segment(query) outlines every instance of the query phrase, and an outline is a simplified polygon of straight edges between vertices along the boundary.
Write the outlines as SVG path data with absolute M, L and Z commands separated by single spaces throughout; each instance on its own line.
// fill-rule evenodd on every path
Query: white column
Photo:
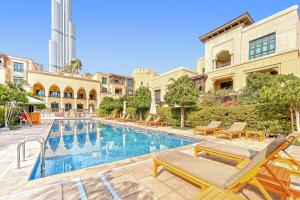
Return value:
M 87 99 L 87 104 L 86 109 L 89 109 L 89 98 L 87 96 L 86 101 Z
M 229 55 L 231 56 L 231 65 L 235 64 L 234 63 L 234 54 Z
M 63 97 L 60 97 L 60 108 L 63 109 L 64 108 L 63 103 Z

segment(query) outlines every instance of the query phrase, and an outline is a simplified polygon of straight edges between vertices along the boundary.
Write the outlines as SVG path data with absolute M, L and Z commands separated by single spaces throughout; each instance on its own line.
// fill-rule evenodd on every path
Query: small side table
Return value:
M 246 131 L 246 139 L 250 138 L 254 138 L 260 140 L 258 141 L 262 141 L 264 140 L 266 136 L 265 137 L 265 132 L 261 131 Z
M 167 122 L 158 122 L 158 126 L 160 127 L 167 126 Z

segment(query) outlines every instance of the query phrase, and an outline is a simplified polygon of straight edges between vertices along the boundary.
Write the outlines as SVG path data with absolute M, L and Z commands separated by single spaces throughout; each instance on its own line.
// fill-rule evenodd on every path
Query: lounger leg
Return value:
M 194 156 L 197 157 L 198 155 L 198 151 L 196 147 L 194 147 Z
M 251 182 L 252 182 L 252 184 L 256 186 L 262 193 L 267 200 L 272 200 L 272 199 L 269 194 L 261 184 L 256 178 L 253 178 Z
M 156 177 L 157 177 L 158 173 L 158 169 L 159 165 L 154 159 L 153 161 L 153 176 Z

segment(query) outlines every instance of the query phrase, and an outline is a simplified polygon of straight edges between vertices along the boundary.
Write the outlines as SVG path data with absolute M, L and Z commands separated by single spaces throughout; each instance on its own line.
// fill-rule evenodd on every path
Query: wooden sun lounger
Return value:
M 151 120 L 152 118 L 151 114 L 150 116 L 149 114 L 146 119 L 144 120 L 146 121 L 137 121 L 134 123 L 141 125 L 142 125 Z
M 105 118 L 107 120 L 111 120 L 115 118 L 117 114 L 115 113 L 113 114 L 112 114 Z
M 239 164 L 235 167 L 240 168 L 247 164 L 251 159 L 260 152 L 244 148 L 231 145 L 221 144 L 221 145 L 217 143 L 213 142 L 206 141 L 198 144 L 194 146 L 194 155 L 197 157 L 199 153 L 203 152 L 209 155 L 210 154 L 232 160 L 236 161 Z M 286 141 L 282 148 L 280 152 L 282 154 L 277 154 L 271 159 L 274 161 L 286 164 L 289 172 L 296 176 L 300 177 L 300 162 L 292 157 L 286 150 L 291 144 L 293 142 L 300 136 L 296 133 L 292 133 L 286 137 Z
M 246 183 L 256 186 L 262 193 L 267 200 L 271 200 L 272 199 L 268 193 L 256 177 L 261 168 L 265 167 L 270 160 L 277 154 L 280 152 L 285 145 L 286 140 L 284 136 L 280 135 L 275 139 L 262 150 L 254 156 L 252 160 L 247 163 L 241 170 L 218 162 L 203 158 L 196 158 L 181 152 L 168 152 L 157 155 L 153 160 L 153 174 L 155 178 L 158 174 L 158 167 L 161 166 L 170 171 L 176 174 L 201 187 L 202 191 L 210 187 L 216 187 L 223 190 L 234 193 L 241 189 Z M 276 177 L 274 177 L 275 180 L 280 182 Z M 276 176 L 273 173 L 272 176 Z
M 145 125 L 150 126 L 158 126 L 159 121 L 160 123 L 161 117 L 160 116 L 155 119 L 156 120 L 146 122 Z
M 216 136 L 222 136 L 227 137 L 231 140 L 232 140 L 234 136 L 241 137 L 241 136 L 245 129 L 247 125 L 247 123 L 245 122 L 234 122 L 229 129 L 216 131 Z
M 212 133 L 214 134 L 217 132 L 215 131 L 221 130 L 220 125 L 223 123 L 220 121 L 212 121 L 206 126 L 198 126 L 194 129 L 193 130 L 194 134 L 203 134 L 205 137 L 208 133 Z

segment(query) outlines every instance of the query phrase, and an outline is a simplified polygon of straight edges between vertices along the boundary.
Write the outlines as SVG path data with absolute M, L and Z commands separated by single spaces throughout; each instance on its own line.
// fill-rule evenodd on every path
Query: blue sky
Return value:
M 186 66 L 196 71 L 196 60 L 204 55 L 204 48 L 198 37 L 247 11 L 257 21 L 300 2 L 295 0 L 239 0 L 217 1 L 184 0 L 73 0 L 73 21 L 77 30 L 77 57 L 83 61 L 83 72 L 109 72 L 130 75 L 135 67 L 151 67 L 162 73 L 180 66 Z M 0 15 L 1 23 L 0 52 L 18 56 L 31 58 L 37 62 L 44 65 L 45 70 L 48 70 L 48 42 L 50 35 L 51 0 L 1 0 L 1 10 Z

